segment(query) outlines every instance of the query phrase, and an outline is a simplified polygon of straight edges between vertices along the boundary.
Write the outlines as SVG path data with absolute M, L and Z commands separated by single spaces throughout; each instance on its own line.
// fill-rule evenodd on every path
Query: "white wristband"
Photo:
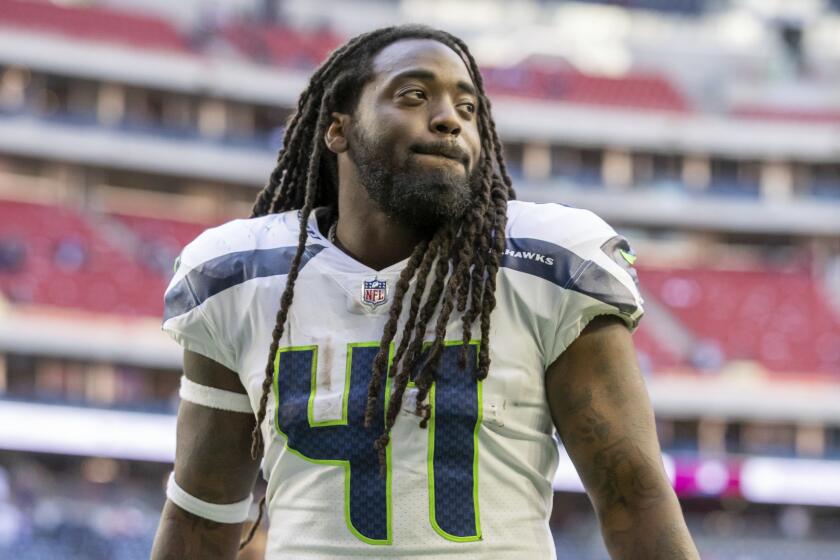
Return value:
M 243 522 L 247 520 L 254 495 L 249 495 L 245 500 L 230 504 L 212 504 L 195 497 L 185 491 L 175 482 L 174 470 L 170 475 L 167 485 L 166 492 L 167 498 L 175 504 L 186 511 L 195 515 L 214 522 L 234 524 Z
M 179 392 L 180 399 L 211 408 L 228 411 L 254 414 L 248 395 L 199 384 L 189 380 L 186 376 L 182 376 Z

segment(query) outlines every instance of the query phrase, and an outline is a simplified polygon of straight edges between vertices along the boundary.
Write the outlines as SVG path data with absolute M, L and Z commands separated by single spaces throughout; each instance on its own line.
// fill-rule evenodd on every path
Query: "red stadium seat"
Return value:
M 205 225 L 164 218 L 159 218 L 122 214 L 112 214 L 111 216 L 132 230 L 143 241 L 168 245 L 180 249 L 191 241 L 206 228 L 210 227 L 209 223 Z
M 327 58 L 330 52 L 341 44 L 343 38 L 329 30 L 309 32 L 277 25 L 269 26 L 236 23 L 225 26 L 221 29 L 222 36 L 245 56 L 264 62 L 281 66 L 312 69 Z
M 72 210 L 62 207 L 18 202 L 0 201 L 0 240 L 15 240 L 25 246 L 25 254 L 20 266 L 8 271 L 0 271 L 0 292 L 13 303 L 29 304 L 80 309 L 94 312 L 124 315 L 160 316 L 162 312 L 162 296 L 165 285 L 165 279 L 153 273 L 116 248 Z
M 739 271 L 704 269 L 677 270 L 639 269 L 641 284 L 668 309 L 700 341 L 714 341 L 729 360 L 745 359 L 759 362 L 772 372 L 820 372 L 840 374 L 840 318 L 819 284 L 806 273 L 784 273 L 766 270 Z
M 648 367 L 654 372 L 662 371 L 679 365 L 681 361 L 679 357 L 663 346 L 652 332 L 644 319 L 633 335 L 634 343 L 636 350 L 643 367 Z
M 519 67 L 482 69 L 490 93 L 496 93 L 593 105 L 684 112 L 691 111 L 690 103 L 663 75 L 631 73 L 621 77 L 608 77 L 587 75 L 570 68 L 530 68 L 524 65 Z
M 79 7 L 63 6 L 44 1 L 0 0 L 0 26 L 8 26 L 59 33 L 77 38 L 129 44 L 142 48 L 175 51 L 189 51 L 189 43 L 181 33 L 169 22 L 152 16 L 125 11 L 99 7 Z
M 662 75 L 646 73 L 633 73 L 620 77 L 606 77 L 583 74 L 570 67 L 558 68 L 541 67 L 527 64 L 508 68 L 481 68 L 490 93 L 594 105 L 680 112 L 692 111 L 690 103 L 675 86 Z M 309 32 L 282 26 L 262 26 L 250 24 L 236 23 L 222 27 L 221 35 L 246 57 L 277 65 L 300 68 L 311 68 L 324 61 L 343 39 L 329 29 Z

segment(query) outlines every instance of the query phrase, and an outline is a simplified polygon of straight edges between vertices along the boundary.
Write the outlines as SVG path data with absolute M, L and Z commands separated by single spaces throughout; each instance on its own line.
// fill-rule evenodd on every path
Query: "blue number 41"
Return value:
M 388 446 L 386 475 L 382 478 L 374 443 L 384 429 L 385 407 L 390 394 L 390 380 L 379 399 L 376 417 L 381 420 L 369 428 L 364 428 L 364 414 L 373 361 L 378 351 L 379 342 L 348 344 L 340 419 L 316 421 L 313 412 L 315 398 L 318 346 L 281 347 L 275 358 L 274 394 L 277 400 L 275 427 L 287 440 L 287 449 L 309 462 L 344 467 L 344 515 L 350 532 L 362 541 L 371 544 L 392 544 L 391 463 L 391 447 L 400 443 L 392 441 Z M 475 377 L 477 343 L 469 344 L 466 371 L 458 368 L 459 342 L 447 342 L 442 355 L 437 377 L 429 396 L 432 411 L 428 429 L 428 475 L 430 523 L 443 538 L 459 542 L 475 541 L 481 538 L 478 502 L 478 455 L 477 436 L 481 418 L 481 384 Z

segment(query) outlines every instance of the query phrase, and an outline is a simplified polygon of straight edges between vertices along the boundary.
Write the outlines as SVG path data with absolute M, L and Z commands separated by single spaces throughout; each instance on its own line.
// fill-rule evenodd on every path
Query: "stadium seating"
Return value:
M 663 346 L 656 336 L 651 330 L 646 320 L 643 320 L 640 326 L 633 335 L 634 343 L 639 360 L 645 373 L 662 371 L 680 365 L 681 361 L 679 357 Z
M 168 279 L 171 275 L 174 262 L 184 246 L 194 239 L 197 235 L 210 226 L 170 219 L 120 214 L 111 214 L 109 218 L 126 227 L 128 231 L 134 238 L 132 256 L 139 262 L 162 278 Z
M 313 68 L 328 57 L 329 53 L 343 42 L 343 38 L 327 29 L 311 32 L 280 26 L 251 25 L 242 23 L 235 23 L 221 27 L 220 35 L 243 54 L 248 57 L 261 62 L 289 67 L 309 69 Z
M 148 270 L 117 249 L 75 212 L 63 207 L 0 200 L 0 240 L 23 245 L 23 255 L 15 266 L 0 272 L 0 290 L 5 298 L 13 303 L 32 304 L 132 316 L 140 315 L 159 316 L 162 312 L 162 298 L 164 279 Z
M 562 69 L 525 63 L 514 68 L 482 68 L 488 88 L 493 93 L 592 105 L 684 112 L 691 111 L 690 102 L 662 75 L 632 73 L 622 77 L 604 77 L 587 75 L 568 67 Z M 198 43 L 191 45 L 189 38 L 167 21 L 148 15 L 100 7 L 68 7 L 42 1 L 0 0 L 0 25 L 64 34 L 75 38 L 131 44 L 139 48 L 178 51 L 199 49 Z M 345 38 L 327 28 L 310 31 L 279 25 L 268 25 L 243 22 L 232 22 L 200 30 L 203 38 L 214 37 L 226 42 L 246 58 L 272 65 L 305 69 L 311 69 L 324 60 Z M 203 40 L 207 45 L 215 42 Z
M 517 96 L 596 105 L 685 112 L 691 109 L 688 101 L 664 76 L 653 74 L 631 74 L 621 77 L 590 76 L 571 69 L 541 68 L 534 65 L 525 64 L 511 68 L 481 68 L 490 92 Z M 309 32 L 281 26 L 262 26 L 243 23 L 236 23 L 221 27 L 220 35 L 245 56 L 261 62 L 296 68 L 312 68 L 327 58 L 330 52 L 340 44 L 343 38 L 328 29 Z
M 74 38 L 130 44 L 137 47 L 173 51 L 189 51 L 189 43 L 174 26 L 167 21 L 148 15 L 100 7 L 75 7 L 58 5 L 52 2 L 24 0 L 0 0 L 0 26 L 10 26 L 18 28 L 26 28 L 68 35 Z
M 786 273 L 768 270 L 752 270 L 746 271 L 703 269 L 643 269 L 639 270 L 641 284 L 681 322 L 696 338 L 699 343 L 717 345 L 728 360 L 755 360 L 772 371 L 787 372 L 821 372 L 840 375 L 840 318 L 819 286 L 807 273 Z
M 687 99 L 663 76 L 655 74 L 632 73 L 621 77 L 592 76 L 568 68 L 564 69 L 531 67 L 524 66 L 509 68 L 482 68 L 488 89 L 491 93 L 601 106 L 622 107 L 679 112 L 690 112 L 691 106 Z
M 211 225 L 205 225 L 189 222 L 179 221 L 172 219 L 122 214 L 114 214 L 110 216 L 129 228 L 144 242 L 165 245 L 174 248 L 178 251 L 192 240 L 205 229 Z
M 780 273 L 767 270 L 661 269 L 642 268 L 639 275 L 647 297 L 655 298 L 696 338 L 698 356 L 689 356 L 687 365 L 664 345 L 644 321 L 634 337 L 644 370 L 656 372 L 684 365 L 705 366 L 700 350 L 716 349 L 724 360 L 753 360 L 776 372 L 821 372 L 840 375 L 840 320 L 816 282 L 806 273 Z M 118 214 L 108 216 L 124 226 L 136 238 L 138 250 L 132 254 L 106 241 L 104 233 L 70 209 L 29 203 L 0 201 L 0 257 L 0 291 L 13 303 L 26 303 L 125 315 L 159 316 L 162 310 L 161 298 L 172 261 L 181 248 L 208 226 L 171 219 Z
M 690 110 L 690 103 L 665 77 L 657 74 L 640 74 L 634 73 L 620 77 L 608 77 L 592 76 L 569 69 L 562 71 L 550 68 L 531 67 L 527 65 L 514 69 L 514 81 L 502 80 L 498 87 L 491 78 L 508 69 L 481 68 L 489 75 L 488 84 L 490 91 L 504 92 L 505 86 L 513 85 L 513 95 L 576 103 L 685 112 Z M 239 25 L 223 28 L 221 35 L 245 53 L 275 65 L 299 68 L 312 68 L 327 58 L 330 52 L 340 45 L 344 38 L 329 29 L 307 31 L 281 26 Z

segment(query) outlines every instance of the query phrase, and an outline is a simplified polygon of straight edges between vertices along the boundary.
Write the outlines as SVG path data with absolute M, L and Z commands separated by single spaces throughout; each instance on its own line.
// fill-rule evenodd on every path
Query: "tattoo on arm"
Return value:
M 572 436 L 579 441 L 591 444 L 598 442 L 605 443 L 610 439 L 611 427 L 604 417 L 594 410 L 586 411 L 581 413 L 578 423 Z
M 599 513 L 604 539 L 614 558 L 628 559 L 675 560 L 696 558 L 696 551 L 679 513 L 679 507 L 671 490 L 659 474 L 660 470 L 651 458 L 630 438 L 624 437 L 593 454 L 592 468 L 588 476 L 593 494 L 599 497 Z
M 579 338 L 550 368 L 547 379 L 548 398 L 555 425 L 584 483 L 598 515 L 604 539 L 612 558 L 626 560 L 694 560 L 699 558 L 683 519 L 678 502 L 662 466 L 651 405 L 633 353 L 629 334 L 623 326 L 603 324 Z
M 593 484 L 606 507 L 619 506 L 645 510 L 655 506 L 664 496 L 662 480 L 658 480 L 656 465 L 629 438 L 625 437 L 595 453 L 593 457 L 591 477 Z

